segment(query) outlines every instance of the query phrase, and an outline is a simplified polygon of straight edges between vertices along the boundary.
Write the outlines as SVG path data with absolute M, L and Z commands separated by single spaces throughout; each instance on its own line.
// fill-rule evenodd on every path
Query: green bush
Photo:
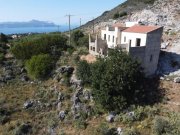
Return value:
M 115 13 L 113 17 L 113 19 L 115 19 L 125 16 L 127 16 L 127 12 L 123 11 L 125 12 L 117 13 Z
M 89 46 L 89 37 L 86 35 L 84 36 L 80 38 L 79 37 L 78 44 L 80 46 L 85 46 L 87 49 Z
M 92 83 L 92 87 L 93 91 L 94 99 L 96 103 L 101 105 L 105 109 L 108 111 L 115 111 L 119 112 L 122 109 L 128 105 L 140 102 L 142 100 L 142 96 L 144 93 L 143 83 L 144 79 L 144 75 L 141 70 L 140 64 L 136 61 L 132 59 L 129 55 L 121 51 L 117 50 L 114 50 L 109 52 L 109 56 L 107 58 L 99 60 L 92 65 L 92 80 L 91 78 Z
M 87 61 L 80 61 L 78 64 L 77 70 L 76 73 L 79 79 L 80 79 L 85 83 L 90 83 L 91 81 L 91 69 L 90 64 L 87 63 Z
M 4 59 L 4 54 L 2 53 L 0 53 L 0 64 Z
M 80 38 L 84 37 L 84 35 L 82 31 L 78 30 L 77 30 L 73 32 L 72 35 L 72 39 L 75 45 L 79 45 L 78 42 Z
M 119 13 L 115 13 L 113 17 L 113 19 L 115 19 L 119 18 Z
M 156 117 L 154 121 L 153 128 L 154 133 L 157 135 L 161 135 L 167 132 L 165 131 L 167 130 L 169 125 L 168 121 L 161 117 Z
M 43 78 L 50 73 L 52 66 L 52 61 L 51 57 L 47 54 L 39 54 L 41 55 L 34 56 L 29 60 L 26 62 L 26 68 L 30 77 L 32 77 L 34 79 L 39 79 Z
M 77 50 L 77 54 L 80 55 L 87 55 L 89 53 L 87 48 L 85 47 L 78 47 Z
M 128 129 L 130 128 L 126 129 L 125 130 L 122 134 L 123 135 L 140 135 L 140 134 L 136 129 L 132 128 Z
M 5 43 L 9 42 L 8 41 L 8 38 L 5 34 L 1 33 L 0 36 L 0 42 Z
M 35 37 L 28 37 L 19 41 L 15 42 L 13 48 L 12 46 L 11 51 L 17 59 L 26 60 L 31 58 L 32 56 L 42 54 L 52 54 L 57 53 L 55 54 L 60 54 L 62 50 L 66 50 L 67 48 L 66 41 L 67 43 L 67 38 L 65 36 L 61 35 L 51 34 L 53 35 L 43 35 Z M 55 51 L 57 52 L 54 52 Z
M 86 129 L 87 125 L 87 124 L 84 120 L 80 119 L 74 121 L 74 126 L 79 129 Z
M 117 133 L 117 129 L 115 128 L 111 128 L 107 125 L 109 124 L 103 123 L 102 123 L 94 130 L 93 134 L 96 135 L 119 135 Z
M 121 12 L 119 15 L 119 17 L 127 16 L 127 12 Z

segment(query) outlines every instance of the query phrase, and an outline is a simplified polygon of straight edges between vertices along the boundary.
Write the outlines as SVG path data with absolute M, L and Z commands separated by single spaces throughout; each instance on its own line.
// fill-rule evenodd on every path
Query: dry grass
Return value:
M 82 60 L 85 60 L 89 63 L 94 63 L 96 61 L 96 57 L 91 54 L 87 54 L 89 55 L 83 55 L 79 58 Z

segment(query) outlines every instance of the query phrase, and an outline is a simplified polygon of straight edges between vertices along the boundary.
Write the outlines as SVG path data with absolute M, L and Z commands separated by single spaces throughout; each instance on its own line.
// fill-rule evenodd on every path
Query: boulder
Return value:
M 29 79 L 27 75 L 24 75 L 21 77 L 21 81 L 25 81 L 24 82 L 29 80 Z
M 64 95 L 60 92 L 58 95 L 58 101 L 63 101 L 64 99 Z
M 176 83 L 180 83 L 180 77 L 176 77 L 175 79 L 174 77 L 174 82 Z
M 70 66 L 63 66 L 59 68 L 56 70 L 56 74 L 57 73 L 65 74 L 64 73 L 72 74 L 74 70 L 74 68 Z
M 77 87 L 82 86 L 82 80 L 77 79 L 76 75 L 74 73 L 70 79 L 70 84 L 75 85 Z
M 111 113 L 106 117 L 106 121 L 109 122 L 114 122 L 115 114 Z
M 118 127 L 117 129 L 117 133 L 118 135 L 122 135 L 123 133 L 123 131 L 121 127 Z
M 65 115 L 66 115 L 65 111 L 60 111 L 59 113 L 59 117 L 61 121 L 65 119 Z
M 26 101 L 24 104 L 24 108 L 27 109 L 33 106 L 34 102 L 32 101 Z

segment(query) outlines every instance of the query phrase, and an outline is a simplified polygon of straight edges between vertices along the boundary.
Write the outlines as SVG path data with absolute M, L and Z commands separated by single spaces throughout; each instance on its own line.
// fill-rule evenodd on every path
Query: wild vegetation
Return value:
M 148 79 L 144 77 L 140 64 L 125 53 L 118 50 L 113 51 L 109 53 L 109 57 L 103 59 L 98 57 L 96 62 L 90 64 L 80 59 L 81 55 L 87 54 L 88 50 L 87 46 L 88 40 L 86 36 L 80 31 L 73 32 L 72 45 L 68 47 L 67 38 L 65 35 L 59 33 L 42 35 L 36 35 L 24 37 L 15 41 L 10 42 L 13 46 L 11 50 L 16 58 L 8 58 L 4 59 L 0 68 L 0 73 L 6 72 L 16 76 L 11 80 L 4 82 L 0 81 L 0 132 L 2 135 L 41 134 L 70 134 L 74 135 L 78 134 L 89 135 L 118 135 L 119 132 L 123 135 L 176 135 L 180 133 L 179 124 L 180 120 L 179 112 L 171 112 L 164 106 L 170 99 L 164 96 L 164 89 L 169 86 L 168 92 L 172 89 L 177 89 L 172 82 L 167 82 L 167 87 L 157 78 Z M 6 55 L 10 52 L 5 46 L 1 46 L 3 54 Z M 18 47 L 23 50 L 27 51 L 27 55 L 18 51 Z M 29 79 L 23 78 L 26 74 L 30 77 Z M 28 45 L 32 47 L 29 51 Z M 52 47 L 56 49 L 47 49 Z M 37 50 L 32 53 L 31 50 Z M 23 79 L 18 77 L 22 75 Z M 43 49 L 43 45 L 47 48 Z M 77 74 L 78 78 L 75 77 Z

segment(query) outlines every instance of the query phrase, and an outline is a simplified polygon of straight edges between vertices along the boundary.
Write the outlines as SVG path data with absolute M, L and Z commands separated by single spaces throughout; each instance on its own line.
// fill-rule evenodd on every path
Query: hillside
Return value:
M 91 21 L 90 21 L 81 27 L 83 29 L 84 29 L 88 30 L 89 28 L 92 29 L 93 25 L 93 21 L 95 24 L 95 26 L 100 25 L 106 22 L 107 23 L 112 23 L 113 21 L 114 14 L 118 13 L 122 13 L 125 12 L 129 15 L 128 16 L 132 14 L 134 12 L 140 11 L 147 7 L 148 6 L 153 4 L 155 0 L 127 0 L 127 1 L 119 5 L 113 9 L 109 11 L 106 11 L 100 16 Z M 120 19 L 124 19 L 128 17 L 126 16 L 127 17 L 123 17 Z
M 127 21 L 139 21 L 146 25 L 155 25 L 164 26 L 164 31 L 161 48 L 164 53 L 163 54 L 165 55 L 161 55 L 159 65 L 159 74 L 168 75 L 172 77 L 180 76 L 180 58 L 179 54 L 180 48 L 180 23 L 179 25 L 180 19 L 180 1 L 178 0 L 143 0 L 145 1 L 139 0 L 127 0 L 127 1 L 121 4 L 110 11 L 106 11 L 100 16 L 81 27 L 81 29 L 88 33 L 92 33 L 93 31 L 93 22 L 94 22 L 95 33 L 99 33 L 101 29 L 105 27 L 107 25 L 111 25 L 114 23 L 123 23 Z M 176 63 L 176 65 L 172 67 L 172 63 Z M 118 12 L 119 16 L 116 15 Z

